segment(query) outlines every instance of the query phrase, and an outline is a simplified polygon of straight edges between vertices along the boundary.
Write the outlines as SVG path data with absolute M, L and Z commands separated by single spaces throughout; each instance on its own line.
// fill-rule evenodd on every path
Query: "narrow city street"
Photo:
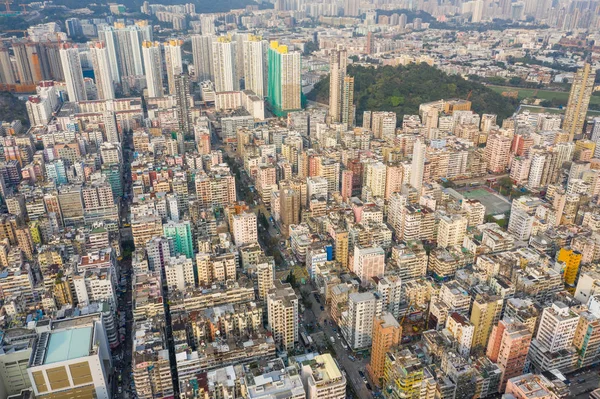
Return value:
M 303 316 L 301 331 L 309 333 L 306 329 L 306 325 L 311 324 L 317 327 L 311 336 L 315 342 L 322 342 L 322 346 L 333 347 L 333 354 L 340 367 L 345 371 L 347 380 L 357 398 L 362 399 L 373 398 L 373 392 L 367 388 L 365 368 L 369 358 L 358 356 L 351 351 L 343 340 L 341 332 L 332 322 L 328 309 L 324 303 L 320 303 L 315 299 L 311 284 L 301 286 L 302 291 L 308 290 L 310 294 L 311 307 L 306 309 Z M 294 261 L 290 250 L 282 244 L 281 235 L 271 216 L 270 212 L 254 191 L 249 195 L 250 187 L 255 185 L 238 161 L 235 152 L 228 147 L 217 142 L 214 147 L 225 151 L 231 167 L 239 171 L 239 181 L 236 181 L 236 187 L 238 200 L 243 200 L 251 196 L 256 201 L 248 204 L 254 213 L 264 215 L 268 223 L 268 229 L 263 227 L 262 234 L 259 230 L 259 242 L 263 248 L 267 248 L 273 238 L 280 238 L 273 250 L 279 251 L 282 256 L 282 261 L 276 264 L 276 278 L 283 278 L 287 277 L 291 265 Z M 259 226 L 262 226 L 259 219 Z M 320 309 L 322 305 L 324 310 Z
M 133 325 L 132 302 L 132 289 L 131 258 L 130 256 L 119 261 L 119 268 L 121 271 L 121 275 L 125 280 L 125 284 L 123 285 L 124 291 L 119 290 L 119 311 L 121 318 L 125 323 L 120 325 L 125 329 L 122 341 L 116 353 L 121 360 L 118 361 L 117 373 L 120 377 L 120 381 L 115 398 L 134 398 L 135 396 L 132 392 L 133 383 L 131 379 L 132 353 L 132 329 Z
M 133 147 L 131 132 L 125 131 L 123 135 L 123 155 L 122 172 L 123 196 L 121 200 L 120 231 L 122 255 L 118 261 L 118 267 L 120 278 L 118 301 L 118 309 L 120 316 L 119 324 L 125 329 L 117 354 L 120 358 L 117 374 L 119 375 L 119 385 L 116 392 L 115 398 L 136 398 L 132 377 L 132 347 L 133 343 L 132 330 L 133 326 L 132 281 L 132 258 L 133 244 L 131 236 L 131 228 L 123 226 L 129 223 L 129 217 L 132 191 L 131 170 Z
M 305 326 L 309 324 L 316 326 L 311 336 L 315 342 L 322 341 L 332 346 L 334 353 L 332 354 L 340 367 L 345 371 L 348 383 L 352 388 L 357 398 L 362 399 L 373 398 L 373 392 L 368 389 L 361 373 L 366 377 L 366 368 L 369 358 L 355 355 L 350 348 L 344 349 L 344 345 L 348 347 L 340 331 L 331 318 L 329 311 L 329 307 L 325 305 L 324 300 L 317 301 L 310 285 L 306 285 L 300 288 L 303 292 L 310 291 L 308 298 L 311 302 L 311 307 L 305 310 L 301 324 Z M 322 305 L 325 310 L 320 310 Z M 331 339 L 333 336 L 333 343 Z
M 278 251 L 281 255 L 281 261 L 276 263 L 276 268 L 278 272 L 288 270 L 293 259 L 288 249 L 282 244 L 280 231 L 270 212 L 254 189 L 250 190 L 254 183 L 243 168 L 235 154 L 229 147 L 221 145 L 218 142 L 214 144 L 216 148 L 220 149 L 226 153 L 226 158 L 232 170 L 237 171 L 236 184 L 236 194 L 239 201 L 246 201 L 252 212 L 256 213 L 259 226 L 259 243 L 263 249 L 269 248 L 273 251 Z M 262 224 L 260 215 L 263 215 L 269 225 L 266 227 Z M 273 238 L 278 238 L 277 244 L 274 247 L 271 242 Z M 254 198 L 248 202 L 247 198 Z

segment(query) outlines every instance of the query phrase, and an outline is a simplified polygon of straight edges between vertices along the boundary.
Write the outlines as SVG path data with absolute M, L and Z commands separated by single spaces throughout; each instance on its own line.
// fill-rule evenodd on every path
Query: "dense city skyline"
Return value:
M 126 399 L 347 399 L 599 398 L 600 392 L 600 46 L 600 0 L 308 0 L 236 1 L 240 8 L 211 13 L 223 4 L 152 4 L 145 2 L 77 4 L 59 1 L 5 6 L 0 23 L 14 25 L 0 32 L 0 277 L 0 399 L 65 398 Z

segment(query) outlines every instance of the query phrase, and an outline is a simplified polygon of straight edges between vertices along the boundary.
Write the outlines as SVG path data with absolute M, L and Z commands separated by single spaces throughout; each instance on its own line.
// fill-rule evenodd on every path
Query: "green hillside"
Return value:
M 405 114 L 418 114 L 419 105 L 426 102 L 454 98 L 466 98 L 471 93 L 472 109 L 479 114 L 486 113 L 497 114 L 500 121 L 512 115 L 518 106 L 517 100 L 503 97 L 498 93 L 479 83 L 468 81 L 457 75 L 449 75 L 436 68 L 423 64 L 413 64 L 406 66 L 372 68 L 352 65 L 348 67 L 348 74 L 355 77 L 355 89 L 354 100 L 357 110 L 356 116 L 358 124 L 362 124 L 362 115 L 364 110 L 377 111 L 391 111 L 397 113 L 399 125 Z M 314 88 L 308 95 L 309 100 L 328 104 L 329 92 L 329 77 L 316 84 Z
M 21 120 L 22 124 L 28 126 L 29 124 L 29 120 L 25 103 L 9 92 L 0 92 L 0 121 L 6 121 L 11 122 L 15 120 Z

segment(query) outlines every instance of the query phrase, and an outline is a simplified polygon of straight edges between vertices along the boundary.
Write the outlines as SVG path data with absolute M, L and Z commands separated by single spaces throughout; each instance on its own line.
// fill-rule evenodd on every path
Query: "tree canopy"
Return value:
M 10 92 L 2 91 L 4 92 L 0 92 L 0 121 L 6 121 L 11 122 L 15 120 L 20 120 L 25 126 L 29 126 L 29 120 L 26 107 L 24 102 L 20 100 Z
M 517 100 L 504 97 L 485 86 L 479 83 L 466 80 L 458 75 L 449 75 L 438 69 L 425 64 L 411 64 L 407 66 L 392 67 L 388 66 L 374 68 L 352 65 L 348 67 L 348 75 L 355 77 L 355 85 L 354 102 L 356 106 L 356 114 L 357 122 L 361 124 L 364 111 L 389 111 L 397 113 L 399 125 L 404 115 L 418 114 L 419 104 L 442 99 L 460 98 L 466 99 L 471 92 L 472 110 L 480 114 L 486 113 L 497 114 L 499 122 L 512 115 L 518 106 Z M 313 89 L 308 95 L 308 99 L 327 104 L 329 96 L 329 76 L 316 84 Z

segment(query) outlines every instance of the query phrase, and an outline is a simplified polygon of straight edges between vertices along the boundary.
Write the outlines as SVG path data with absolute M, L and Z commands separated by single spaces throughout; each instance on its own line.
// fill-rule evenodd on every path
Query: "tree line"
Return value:
M 375 68 L 352 65 L 348 67 L 348 75 L 353 76 L 355 81 L 354 103 L 355 101 L 357 123 L 361 124 L 364 111 L 389 111 L 397 113 L 399 126 L 404 115 L 418 115 L 419 105 L 423 103 L 445 99 L 457 98 L 466 99 L 471 93 L 472 110 L 480 114 L 488 113 L 497 115 L 499 122 L 513 114 L 518 106 L 517 99 L 506 98 L 480 83 L 469 81 L 458 75 L 449 75 L 438 69 L 425 64 L 412 64 L 405 66 L 386 66 Z M 326 77 L 315 85 L 314 89 L 308 94 L 308 99 L 314 101 L 328 104 L 329 94 L 329 77 Z

